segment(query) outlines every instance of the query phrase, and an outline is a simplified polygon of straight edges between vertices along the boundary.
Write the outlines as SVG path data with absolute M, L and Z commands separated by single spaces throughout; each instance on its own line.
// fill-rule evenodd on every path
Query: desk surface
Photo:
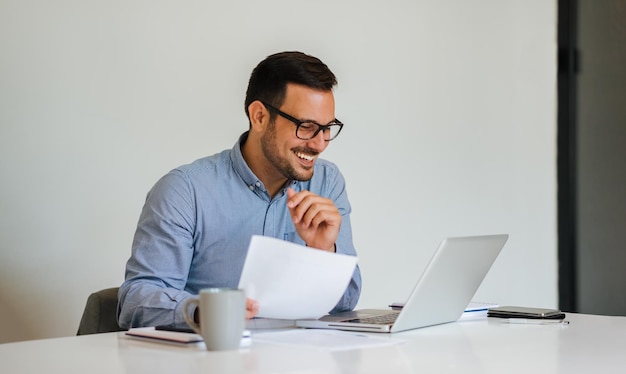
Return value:
M 386 338 L 402 340 L 400 344 L 362 349 L 335 351 L 253 342 L 251 347 L 229 352 L 207 352 L 202 346 L 184 347 L 134 340 L 121 333 L 114 333 L 0 344 L 0 373 L 105 373 L 109 374 L 122 373 L 308 373 L 465 373 L 622 373 L 626 371 L 626 317 L 616 317 L 568 314 L 569 326 L 503 324 L 487 318 L 463 321 L 393 334 L 385 334 Z

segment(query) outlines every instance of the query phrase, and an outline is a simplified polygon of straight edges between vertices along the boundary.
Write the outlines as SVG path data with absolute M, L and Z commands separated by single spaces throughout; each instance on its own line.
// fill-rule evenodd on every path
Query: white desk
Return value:
M 569 325 L 509 325 L 495 322 L 487 319 L 464 321 L 384 336 L 390 339 L 402 339 L 404 343 L 390 346 L 344 351 L 328 351 L 256 342 L 250 348 L 228 352 L 209 352 L 200 347 L 181 347 L 130 339 L 122 333 L 114 333 L 0 344 L 0 373 L 7 374 L 31 373 L 108 373 L 182 374 L 187 373 L 372 373 L 380 374 L 419 373 L 525 373 L 626 373 L 626 317 L 615 317 L 568 314 Z

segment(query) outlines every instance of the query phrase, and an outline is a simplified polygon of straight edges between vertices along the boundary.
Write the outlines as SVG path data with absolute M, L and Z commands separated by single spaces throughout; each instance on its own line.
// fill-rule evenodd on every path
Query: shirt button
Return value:
M 249 189 L 253 191 L 254 189 L 254 185 L 249 185 Z
M 261 184 L 258 180 L 255 185 L 258 187 L 262 186 L 261 185 Z

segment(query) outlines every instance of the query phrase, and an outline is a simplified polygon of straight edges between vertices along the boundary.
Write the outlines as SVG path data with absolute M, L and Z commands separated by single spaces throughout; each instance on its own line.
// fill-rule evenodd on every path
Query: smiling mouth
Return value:
M 294 153 L 299 159 L 310 162 L 314 161 L 316 157 L 316 155 L 314 155 L 297 151 L 294 151 Z

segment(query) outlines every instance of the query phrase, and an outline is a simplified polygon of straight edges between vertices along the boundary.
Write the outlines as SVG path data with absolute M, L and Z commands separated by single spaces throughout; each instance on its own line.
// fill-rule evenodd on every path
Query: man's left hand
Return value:
M 292 220 L 298 234 L 305 242 L 307 246 L 334 252 L 336 239 L 337 239 L 341 223 L 342 217 L 332 200 L 324 198 L 305 190 L 296 193 L 293 189 L 288 188 L 287 193 L 287 207 L 289 208 Z

